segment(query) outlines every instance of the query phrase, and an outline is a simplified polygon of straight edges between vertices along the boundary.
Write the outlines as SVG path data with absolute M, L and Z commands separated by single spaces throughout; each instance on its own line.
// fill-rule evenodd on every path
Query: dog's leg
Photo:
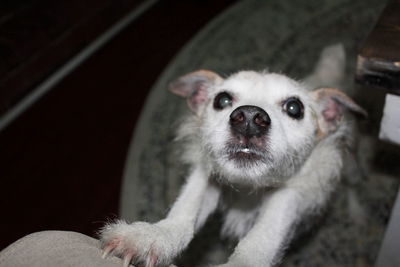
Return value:
M 205 194 L 203 200 L 200 211 L 199 211 L 196 222 L 195 228 L 195 232 L 197 232 L 205 223 L 210 214 L 215 211 L 218 205 L 221 192 L 220 188 L 219 188 L 213 183 L 209 183 Z
M 122 257 L 126 266 L 132 261 L 144 263 L 146 267 L 150 267 L 158 265 L 167 265 L 186 247 L 192 238 L 195 230 L 196 220 L 202 205 L 204 196 L 207 190 L 208 182 L 208 174 L 202 167 L 198 166 L 193 170 L 186 183 L 180 195 L 172 207 L 166 219 L 160 221 L 154 224 L 143 222 L 136 222 L 132 224 L 128 224 L 124 222 L 119 222 L 105 226 L 100 234 L 104 248 L 105 254 L 114 254 Z

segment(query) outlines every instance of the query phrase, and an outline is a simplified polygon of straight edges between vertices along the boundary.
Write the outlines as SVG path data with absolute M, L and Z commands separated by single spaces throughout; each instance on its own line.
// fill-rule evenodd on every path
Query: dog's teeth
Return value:
M 249 148 L 245 148 L 241 150 L 242 152 L 246 153 L 250 153 L 250 149 Z

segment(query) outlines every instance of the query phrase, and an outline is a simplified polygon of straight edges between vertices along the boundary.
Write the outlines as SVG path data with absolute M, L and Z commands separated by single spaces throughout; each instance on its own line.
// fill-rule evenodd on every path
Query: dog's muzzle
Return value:
M 234 160 L 240 167 L 248 167 L 252 164 L 260 161 L 265 161 L 267 156 L 266 149 L 266 137 L 271 124 L 271 120 L 268 114 L 264 110 L 259 107 L 246 105 L 247 106 L 241 106 L 237 108 L 231 113 L 229 122 L 231 127 L 232 137 L 227 144 L 226 149 L 230 160 Z
M 263 136 L 267 133 L 271 123 L 271 120 L 269 116 L 266 111 L 256 106 L 245 105 L 237 108 L 231 113 L 230 118 L 230 125 L 232 130 L 234 134 L 238 134 L 242 136 L 247 138 L 251 138 L 255 137 L 258 138 Z

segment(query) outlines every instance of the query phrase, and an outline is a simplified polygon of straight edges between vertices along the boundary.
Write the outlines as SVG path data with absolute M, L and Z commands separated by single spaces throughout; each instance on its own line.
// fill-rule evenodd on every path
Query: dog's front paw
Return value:
M 131 262 L 143 265 L 147 267 L 152 267 L 158 265 L 164 266 L 169 264 L 175 256 L 175 251 L 172 237 L 168 230 L 161 227 L 155 224 L 151 224 L 143 222 L 137 222 L 132 224 L 128 224 L 125 222 L 119 221 L 119 222 L 107 225 L 100 231 L 100 239 L 102 243 L 104 253 L 102 257 L 106 257 L 111 254 L 123 258 L 124 266 L 128 266 Z

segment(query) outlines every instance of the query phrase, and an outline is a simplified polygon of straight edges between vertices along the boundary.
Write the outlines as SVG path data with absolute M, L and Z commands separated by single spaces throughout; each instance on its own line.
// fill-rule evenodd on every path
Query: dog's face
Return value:
M 298 171 L 319 140 L 336 129 L 343 115 L 343 107 L 359 108 L 348 97 L 336 90 L 328 89 L 311 92 L 304 89 L 301 84 L 285 76 L 272 73 L 261 73 L 248 71 L 236 73 L 224 80 L 215 73 L 205 71 L 199 71 L 182 77 L 170 85 L 171 90 L 180 95 L 186 97 L 190 108 L 195 112 L 200 128 L 200 143 L 205 150 L 213 165 L 214 171 L 229 182 L 254 185 L 272 185 L 284 181 Z M 340 102 L 334 99 L 339 97 L 345 100 Z
M 260 177 L 280 180 L 286 177 L 290 177 L 298 168 L 310 152 L 316 140 L 315 132 L 317 127 L 311 99 L 304 89 L 297 83 L 284 76 L 275 74 L 262 74 L 254 72 L 240 72 L 217 84 L 210 93 L 210 98 L 202 115 L 203 121 L 202 128 L 204 145 L 209 149 L 220 171 L 231 179 L 240 178 L 257 181 Z

